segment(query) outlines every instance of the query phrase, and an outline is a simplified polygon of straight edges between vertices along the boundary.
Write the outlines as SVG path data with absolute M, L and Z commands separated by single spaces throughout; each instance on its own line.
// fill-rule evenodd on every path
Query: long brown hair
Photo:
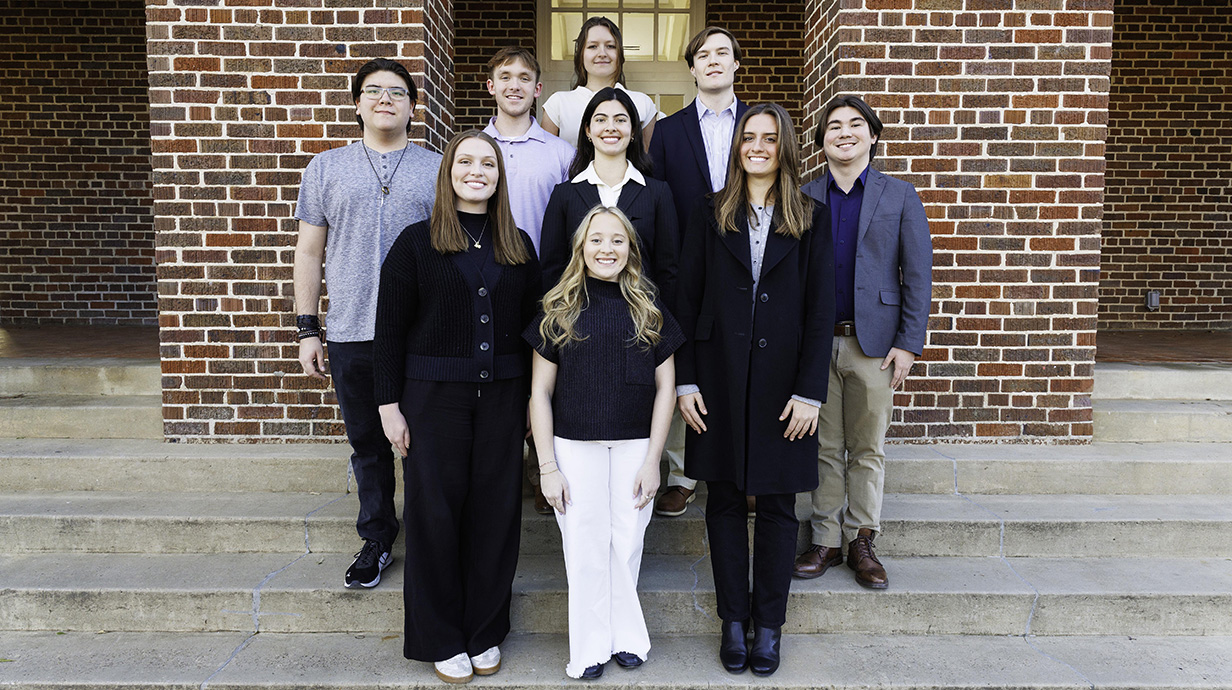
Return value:
M 571 257 L 558 283 L 547 292 L 542 301 L 544 317 L 539 326 L 540 337 L 558 349 L 571 342 L 579 342 L 585 339 L 576 332 L 576 323 L 588 300 L 584 249 L 592 219 L 601 214 L 608 214 L 619 220 L 625 231 L 629 254 L 626 265 L 619 275 L 619 285 L 634 325 L 634 342 L 639 342 L 646 348 L 652 347 L 660 341 L 663 315 L 654 302 L 656 288 L 644 273 L 640 243 L 635 230 L 626 215 L 615 207 L 605 207 L 600 204 L 592 208 L 582 220 L 573 236 Z
M 477 129 L 470 129 L 455 136 L 446 146 L 437 176 L 434 206 L 430 221 L 430 239 L 432 248 L 444 254 L 463 252 L 469 248 L 470 242 L 465 236 L 456 208 L 456 194 L 452 183 L 451 170 L 458 147 L 465 139 L 474 138 L 482 140 L 491 146 L 497 163 L 498 177 L 495 193 L 487 202 L 487 214 L 493 230 L 495 261 L 500 264 L 513 265 L 526 263 L 530 258 L 530 254 L 522 240 L 511 211 L 505 170 L 499 144 L 490 136 Z
M 778 165 L 777 176 L 771 187 L 766 204 L 773 203 L 776 233 L 799 239 L 810 225 L 812 202 L 800 189 L 800 150 L 789 114 L 780 106 L 774 103 L 754 105 L 748 109 L 735 128 L 730 153 L 726 184 L 714 197 L 715 212 L 719 233 L 743 232 L 736 221 L 738 214 L 750 215 L 750 205 L 748 200 L 747 177 L 741 161 L 740 151 L 745 128 L 750 118 L 763 113 L 775 118 L 778 131 L 777 159 Z

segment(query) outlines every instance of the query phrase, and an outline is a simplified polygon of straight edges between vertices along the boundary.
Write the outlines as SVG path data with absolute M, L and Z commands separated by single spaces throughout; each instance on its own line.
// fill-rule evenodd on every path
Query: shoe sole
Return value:
M 793 570 L 793 577 L 800 579 L 809 580 L 818 578 L 825 574 L 829 569 L 840 565 L 844 562 L 842 557 L 829 563 L 822 563 L 823 567 L 819 572 L 813 573 L 803 573 Z
M 498 672 L 501 668 L 501 663 L 499 660 L 494 666 L 483 668 L 473 666 L 473 674 L 480 676 L 489 676 Z
M 858 578 L 855 578 L 858 584 L 868 589 L 883 590 L 888 588 L 888 583 L 870 583 L 863 581 Z
M 678 511 L 663 511 L 656 507 L 654 510 L 654 514 L 666 517 L 674 517 L 682 515 L 687 511 L 688 505 L 694 501 L 696 497 L 696 492 L 685 499 L 685 507 Z
M 447 683 L 454 684 L 464 684 L 470 682 L 473 678 L 473 674 L 462 677 L 449 676 L 436 669 L 434 669 L 436 676 L 441 680 Z

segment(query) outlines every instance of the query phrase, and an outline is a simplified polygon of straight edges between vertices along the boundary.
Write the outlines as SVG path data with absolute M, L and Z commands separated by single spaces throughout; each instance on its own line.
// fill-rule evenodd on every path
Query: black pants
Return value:
M 442 661 L 463 652 L 474 656 L 503 641 L 508 632 L 511 590 L 519 554 L 522 460 L 528 389 L 524 377 L 481 384 L 407 380 L 401 404 L 413 441 L 405 468 L 406 573 L 404 586 L 405 624 L 404 656 L 423 661 Z
M 395 482 L 394 454 L 383 430 L 374 396 L 372 341 L 357 342 L 328 342 L 330 371 L 348 438 L 353 450 L 351 459 L 360 507 L 357 523 L 357 532 L 361 538 L 379 541 L 388 546 L 393 544 L 398 534 L 399 527 L 394 500 Z
M 706 521 L 716 593 L 718 616 L 725 621 L 742 621 L 751 618 L 759 626 L 776 627 L 784 625 L 799 523 L 794 512 L 795 494 L 758 494 L 754 531 L 752 595 L 749 584 L 749 551 L 747 525 L 748 517 L 745 493 L 732 482 L 709 481 L 706 511 Z

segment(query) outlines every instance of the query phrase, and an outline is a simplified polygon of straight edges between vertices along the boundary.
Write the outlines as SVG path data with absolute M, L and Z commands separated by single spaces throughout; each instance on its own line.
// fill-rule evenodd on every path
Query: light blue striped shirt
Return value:
M 724 187 L 736 117 L 736 99 L 726 108 L 717 112 L 705 107 L 699 96 L 694 101 L 697 112 L 709 169 L 709 176 L 712 192 L 720 190 Z

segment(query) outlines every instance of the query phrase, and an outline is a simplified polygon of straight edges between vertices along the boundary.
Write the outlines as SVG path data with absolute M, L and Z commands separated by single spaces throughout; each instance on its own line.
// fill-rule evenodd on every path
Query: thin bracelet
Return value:
M 559 471 L 558 469 L 554 469 L 549 472 L 541 472 L 541 477 L 547 476 L 551 474 Z

